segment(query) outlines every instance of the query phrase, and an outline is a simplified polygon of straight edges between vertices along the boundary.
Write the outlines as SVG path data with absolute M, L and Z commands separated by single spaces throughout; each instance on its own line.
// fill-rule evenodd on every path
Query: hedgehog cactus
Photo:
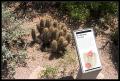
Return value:
M 54 53 L 59 53 L 64 54 L 64 53 L 66 49 L 66 48 L 70 42 L 72 38 L 72 35 L 70 29 L 68 29 L 64 23 L 58 23 L 57 21 L 53 21 L 53 22 L 47 19 L 46 21 L 45 19 L 45 23 L 43 19 L 42 18 L 40 23 L 36 25 L 38 30 L 40 34 L 40 37 L 39 37 L 43 45 L 41 46 L 45 46 L 44 47 L 48 45 L 49 45 L 50 49 L 51 47 L 51 52 Z M 36 39 L 36 37 L 35 32 L 36 31 L 32 30 L 32 37 L 35 41 Z
M 58 40 L 58 45 L 62 45 L 65 38 L 62 36 L 60 36 Z
M 53 30 L 54 32 L 54 27 L 50 26 L 49 29 L 50 40 L 52 43 L 52 38 L 53 40 L 52 35 Z
M 67 27 L 65 25 L 63 28 L 63 33 L 64 31 L 63 35 L 65 36 L 67 32 Z
M 71 33 L 67 33 L 66 38 L 66 39 L 68 42 L 69 44 L 72 38 L 72 34 Z
M 61 28 L 62 30 L 64 26 L 65 28 L 65 24 L 61 23 Z
M 68 46 L 68 41 L 62 36 L 60 36 L 58 42 L 58 53 L 63 54 L 66 50 L 67 44 Z
M 64 35 L 64 34 L 63 30 L 60 30 L 59 33 L 59 37 Z
M 51 25 L 51 24 L 50 20 L 46 20 L 46 22 L 45 26 L 49 28 Z
M 54 27 L 56 28 L 58 26 L 57 21 L 54 21 L 53 24 Z
M 44 28 L 43 31 L 43 33 L 46 33 L 50 30 L 48 28 Z
M 49 27 L 49 31 L 52 32 L 54 31 L 54 27 L 50 26 L 52 27 Z
M 57 35 L 58 29 L 56 28 L 55 27 L 52 33 L 52 37 L 53 39 L 57 39 L 58 37 L 58 33 Z
M 68 41 L 66 40 L 64 41 L 63 42 L 63 47 L 67 47 L 68 43 Z
M 57 51 L 58 46 L 57 48 L 58 45 L 56 40 L 53 40 L 51 44 L 51 51 L 52 53 L 56 53 Z
M 48 28 L 44 28 L 43 31 L 42 36 L 42 40 L 44 44 L 48 44 L 49 42 L 49 32 Z
M 45 25 L 45 23 L 43 19 L 41 19 L 40 23 L 40 27 L 44 27 Z
M 62 50 L 63 54 L 66 50 L 67 44 L 68 46 L 68 41 L 64 40 L 62 44 L 61 52 Z
M 61 26 L 59 24 L 58 26 L 58 30 L 61 30 Z

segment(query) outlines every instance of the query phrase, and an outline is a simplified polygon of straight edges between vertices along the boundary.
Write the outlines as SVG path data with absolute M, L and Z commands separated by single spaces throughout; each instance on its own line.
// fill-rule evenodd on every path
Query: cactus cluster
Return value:
M 64 54 L 64 53 L 66 50 L 67 45 L 71 42 L 72 36 L 70 29 L 67 28 L 65 24 L 59 23 L 56 21 L 54 21 L 49 19 L 43 20 L 45 19 L 41 19 L 40 24 L 39 22 L 36 26 L 38 31 L 40 35 L 39 39 L 41 39 L 38 41 L 42 41 L 42 46 L 44 46 L 44 48 L 48 47 L 50 48 L 52 53 L 59 53 Z M 32 37 L 35 42 L 37 38 L 36 38 L 37 36 L 35 34 L 35 30 L 32 29 Z

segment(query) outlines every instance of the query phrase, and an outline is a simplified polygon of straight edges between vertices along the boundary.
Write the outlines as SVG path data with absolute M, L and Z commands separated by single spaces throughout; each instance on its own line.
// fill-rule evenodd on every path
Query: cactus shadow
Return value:
M 54 58 L 57 59 L 63 57 L 63 54 L 57 53 L 51 53 L 49 57 L 49 60 L 53 60 Z
M 31 47 L 33 47 L 35 43 L 35 41 L 31 41 L 29 45 Z
M 6 77 L 8 75 L 9 71 L 7 68 L 8 67 L 6 59 L 5 61 L 1 63 L 1 69 L 2 67 L 1 71 L 2 77 Z
M 67 76 L 63 77 L 59 78 L 59 79 L 64 80 L 73 80 L 74 79 L 73 76 Z
M 118 45 L 116 45 L 112 43 L 110 43 L 110 47 L 108 48 L 111 48 L 109 52 L 110 52 L 111 55 L 110 58 L 112 61 L 114 65 L 116 70 L 118 71 L 119 69 L 119 50 L 117 49 L 119 49 Z
M 49 52 L 50 44 L 51 43 L 44 44 L 44 43 L 39 46 L 41 46 L 40 49 L 42 52 Z

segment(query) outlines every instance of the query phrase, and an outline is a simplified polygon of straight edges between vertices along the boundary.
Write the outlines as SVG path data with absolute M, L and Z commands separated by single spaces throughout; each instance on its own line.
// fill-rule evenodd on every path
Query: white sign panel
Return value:
M 77 30 L 73 32 L 74 34 L 76 45 L 79 58 L 80 62 L 81 70 L 82 68 L 82 73 L 85 73 L 90 72 L 94 70 L 101 69 L 101 64 L 97 48 L 94 35 L 93 29 L 87 29 L 83 30 Z

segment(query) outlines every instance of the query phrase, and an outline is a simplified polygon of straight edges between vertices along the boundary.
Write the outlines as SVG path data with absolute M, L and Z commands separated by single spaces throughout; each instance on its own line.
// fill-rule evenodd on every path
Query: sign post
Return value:
M 102 67 L 99 56 L 98 51 L 95 40 L 94 32 L 93 29 L 85 29 L 83 30 L 77 30 L 73 31 L 74 36 L 76 45 L 77 52 L 79 59 L 80 67 L 77 77 L 77 79 L 95 79 L 99 73 L 101 71 Z

